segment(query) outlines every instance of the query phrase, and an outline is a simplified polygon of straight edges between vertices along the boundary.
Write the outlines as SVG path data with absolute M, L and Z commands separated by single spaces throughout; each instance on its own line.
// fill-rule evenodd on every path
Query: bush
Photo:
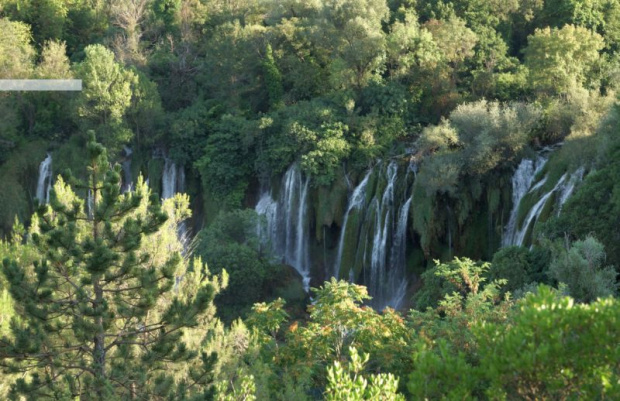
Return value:
M 266 298 L 266 283 L 277 274 L 279 267 L 270 264 L 268 260 L 259 253 L 258 239 L 256 235 L 258 216 L 253 210 L 246 209 L 220 213 L 209 227 L 200 232 L 197 237 L 198 244 L 196 251 L 207 263 L 211 272 L 220 272 L 225 269 L 229 276 L 229 286 L 215 299 L 223 321 L 230 322 L 240 316 L 244 316 L 249 312 L 252 305 Z
M 490 385 L 487 391 L 487 398 L 495 399 L 611 399 L 620 394 L 619 369 L 620 348 L 617 344 L 617 328 L 620 321 L 620 304 L 614 299 L 599 300 L 590 305 L 576 304 L 568 297 L 560 297 L 550 288 L 541 286 L 535 294 L 529 294 L 522 302 L 510 325 L 489 323 L 475 330 L 479 342 L 480 368 L 481 374 Z
M 514 292 L 533 282 L 540 283 L 548 283 L 547 272 L 550 261 L 550 251 L 546 249 L 537 247 L 531 250 L 522 247 L 512 246 L 500 249 L 494 256 L 492 262 L 492 266 L 489 272 L 490 279 L 507 279 L 507 284 L 501 289 L 505 292 L 507 291 Z
M 594 238 L 590 236 L 582 241 L 576 241 L 569 247 L 560 247 L 555 256 L 549 270 L 550 275 L 559 282 L 567 283 L 570 295 L 580 302 L 591 302 L 600 297 L 615 295 L 618 287 L 616 280 L 617 273 L 613 267 L 609 266 L 605 267 L 606 256 L 603 245 Z

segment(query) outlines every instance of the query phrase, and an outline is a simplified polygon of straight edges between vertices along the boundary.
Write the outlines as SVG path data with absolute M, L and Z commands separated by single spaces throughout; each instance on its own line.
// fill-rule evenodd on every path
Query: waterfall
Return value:
M 91 220 L 94 216 L 94 198 L 92 189 L 88 189 L 87 201 L 88 215 Z
M 177 191 L 177 174 L 178 170 L 176 164 L 169 159 L 165 157 L 164 168 L 162 178 L 162 198 L 167 199 L 172 198 Z
M 387 251 L 388 245 L 387 240 L 393 228 L 394 222 L 394 185 L 397 175 L 398 170 L 396 162 L 392 162 L 388 165 L 386 173 L 387 179 L 387 184 L 381 198 L 381 203 L 376 203 L 375 221 L 370 271 L 370 281 L 368 284 L 369 291 L 373 298 L 373 304 L 378 305 L 385 303 L 386 297 L 385 279 L 387 264 Z
M 408 187 L 410 174 L 415 172 L 415 164 L 410 164 L 399 177 L 399 170 L 397 162 L 391 162 L 387 166 L 377 167 L 369 171 L 355 189 L 349 199 L 340 234 L 334 268 L 334 276 L 360 282 L 366 285 L 372 298 L 371 305 L 379 310 L 389 306 L 399 309 L 405 296 L 408 283 L 406 279 L 406 261 L 407 227 L 409 213 L 413 200 Z M 375 184 L 377 179 L 385 185 Z
M 40 163 L 39 170 L 37 186 L 36 191 L 36 198 L 42 203 L 49 203 L 50 190 L 52 186 L 52 156 L 48 153 L 45 159 Z
M 567 177 L 567 173 L 565 173 L 559 180 L 553 189 L 544 194 L 541 198 L 530 210 L 525 218 L 523 223 L 520 229 L 516 231 L 512 245 L 523 246 L 525 241 L 525 237 L 531 225 L 537 221 L 544 207 L 548 200 L 558 189 L 562 187 Z
M 527 193 L 535 190 L 541 186 L 546 182 L 546 177 L 531 188 L 533 181 L 536 176 L 542 169 L 548 159 L 539 155 L 535 160 L 523 159 L 519 165 L 512 178 L 512 208 L 509 220 L 502 239 L 502 245 L 507 246 L 515 244 L 515 240 L 517 233 L 517 221 L 520 202 Z
M 309 231 L 307 214 L 308 206 L 308 192 L 310 179 L 302 176 L 301 170 L 297 164 L 293 164 L 284 175 L 282 182 L 279 199 L 275 201 L 270 191 L 265 191 L 260 198 L 255 208 L 256 212 L 264 218 L 258 229 L 262 243 L 270 246 L 275 257 L 294 268 L 302 276 L 304 289 L 309 291 L 310 279 Z
M 183 166 L 178 166 L 173 161 L 166 157 L 164 162 L 164 166 L 162 178 L 162 198 L 167 199 L 172 198 L 177 193 L 181 193 L 185 191 L 185 174 Z M 186 249 L 189 241 L 189 234 L 187 228 L 186 222 L 183 221 L 178 224 L 178 238 L 183 243 L 184 249 Z
M 132 178 L 131 165 L 131 161 L 132 163 L 131 157 L 133 152 L 131 148 L 125 146 L 123 147 L 124 153 L 124 160 L 122 161 L 123 179 L 123 183 L 121 191 L 123 193 L 127 192 L 131 190 L 133 186 Z
M 167 199 L 172 198 L 177 193 L 183 193 L 185 190 L 185 172 L 183 166 L 178 166 L 168 158 L 165 158 L 162 180 L 162 198 Z
M 346 170 L 344 163 L 343 162 L 342 168 L 343 166 L 343 174 L 347 187 L 348 190 L 350 190 L 352 186 L 351 182 L 347 173 Z
M 405 266 L 406 268 L 406 251 L 407 225 L 409 212 L 413 197 L 410 197 L 399 210 L 397 226 L 393 239 L 390 259 L 391 267 L 388 274 L 387 287 L 388 298 L 386 304 L 382 307 L 389 306 L 396 309 L 401 307 L 404 298 L 406 294 L 407 284 Z
M 379 310 L 388 306 L 401 308 L 408 286 L 406 275 L 407 226 L 413 201 L 410 183 L 415 173 L 415 164 L 400 170 L 396 161 L 369 169 L 350 194 L 344 216 L 331 271 L 334 277 L 365 284 L 372 298 L 371 305 Z M 269 248 L 276 259 L 295 268 L 303 278 L 305 290 L 309 288 L 310 274 L 308 203 L 309 179 L 302 174 L 297 164 L 290 167 L 282 178 L 279 193 L 274 194 L 270 189 L 263 190 L 255 208 L 261 219 L 257 227 L 261 245 Z
M 561 192 L 558 206 L 558 210 L 557 214 L 559 215 L 563 206 L 574 191 L 576 185 L 582 181 L 585 171 L 585 170 L 582 166 L 572 174 L 570 179 L 567 184 L 563 187 Z
M 523 246 L 529 233 L 533 228 L 551 197 L 555 195 L 554 211 L 558 216 L 564 204 L 574 192 L 575 188 L 583 179 L 585 170 L 582 166 L 571 174 L 565 173 L 558 181 L 552 189 L 542 194 L 538 194 L 543 186 L 547 184 L 548 176 L 544 177 L 534 184 L 534 179 L 543 168 L 549 159 L 549 152 L 554 150 L 551 148 L 544 148 L 534 160 L 525 159 L 521 161 L 512 178 L 512 208 L 508 224 L 506 226 L 502 240 L 502 246 Z M 531 207 L 520 225 L 518 219 L 521 203 L 526 196 L 531 200 L 531 196 L 537 196 L 538 201 Z
M 264 221 L 259 222 L 257 226 L 257 235 L 260 240 L 260 245 L 269 247 L 277 243 L 278 229 L 278 203 L 272 197 L 270 191 L 265 191 L 261 196 L 255 208 L 258 215 L 264 217 Z
M 359 210 L 364 206 L 366 199 L 366 190 L 372 171 L 372 169 L 367 172 L 364 178 L 354 190 L 350 198 L 346 213 L 345 213 L 340 235 L 337 256 L 333 276 L 339 278 L 340 267 L 344 245 L 347 229 L 347 225 L 350 213 L 354 210 Z

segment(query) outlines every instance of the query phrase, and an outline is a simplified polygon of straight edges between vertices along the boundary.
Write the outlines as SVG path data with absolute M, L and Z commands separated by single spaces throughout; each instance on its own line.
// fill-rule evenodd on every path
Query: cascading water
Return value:
M 387 306 L 399 308 L 404 300 L 408 284 L 406 273 L 407 225 L 413 201 L 410 191 L 410 181 L 414 179 L 416 170 L 414 164 L 400 170 L 403 174 L 399 175 L 398 163 L 392 162 L 369 170 L 351 193 L 344 216 L 331 274 L 336 277 L 365 284 L 373 298 L 370 304 L 379 310 Z M 310 228 L 307 221 L 309 179 L 304 177 L 296 164 L 289 168 L 283 177 L 279 193 L 276 197 L 270 190 L 263 190 L 255 209 L 262 218 L 257 228 L 262 246 L 268 246 L 276 258 L 294 267 L 303 278 L 304 288 L 308 290 L 310 278 L 309 236 Z
M 260 240 L 260 245 L 263 246 L 270 247 L 278 243 L 278 203 L 274 200 L 269 192 L 265 191 L 259 200 L 255 208 L 255 210 L 259 216 L 264 216 L 264 221 L 259 222 L 257 226 L 257 233 Z
M 544 194 L 540 199 L 529 211 L 525 218 L 521 228 L 517 230 L 515 234 L 514 241 L 511 245 L 522 246 L 524 245 L 526 235 L 529 230 L 530 226 L 537 221 L 545 205 L 550 197 L 560 188 L 561 188 L 565 181 L 567 176 L 566 172 L 559 180 L 553 189 Z
M 167 199 L 172 198 L 177 193 L 183 193 L 185 190 L 185 172 L 183 166 L 178 166 L 168 158 L 165 158 L 164 167 L 162 178 L 162 198 Z
M 343 221 L 334 268 L 334 276 L 342 278 L 348 268 L 348 277 L 351 282 L 357 273 L 362 275 L 356 279 L 366 285 L 372 298 L 371 305 L 380 310 L 387 306 L 399 309 L 405 296 L 407 287 L 406 268 L 407 225 L 410 208 L 413 201 L 408 189 L 409 172 L 415 172 L 415 165 L 409 165 L 403 178 L 399 181 L 398 166 L 396 162 L 391 162 L 385 168 L 377 167 L 368 172 L 352 193 Z M 384 176 L 385 186 L 377 188 L 372 177 Z M 398 186 L 398 182 L 403 182 L 406 184 Z
M 304 289 L 309 292 L 310 278 L 309 231 L 307 215 L 308 207 L 308 201 L 309 177 L 304 178 L 298 165 L 294 163 L 284 175 L 280 195 L 277 202 L 273 198 L 269 190 L 264 192 L 255 208 L 256 212 L 265 218 L 258 228 L 262 243 L 270 247 L 275 257 L 294 268 L 302 276 Z
M 561 211 L 562 207 L 574 191 L 578 183 L 582 181 L 585 171 L 583 167 L 578 169 L 571 174 L 565 173 L 557 182 L 553 188 L 544 193 L 539 193 L 546 184 L 549 177 L 545 176 L 532 186 L 535 178 L 548 161 L 550 148 L 544 148 L 535 160 L 525 159 L 521 161 L 512 179 L 512 196 L 513 204 L 511 214 L 502 239 L 502 246 L 523 246 L 527 240 L 528 234 L 532 232 L 534 226 L 539 219 L 548 202 L 555 200 L 554 210 L 557 216 Z M 536 196 L 538 200 L 533 204 L 519 225 L 519 211 L 522 202 L 526 196 L 531 200 L 531 196 Z
M 354 190 L 349 202 L 345 215 L 340 235 L 336 261 L 333 276 L 339 278 L 340 267 L 344 245 L 344 241 L 346 236 L 349 216 L 353 210 L 360 210 L 365 206 L 366 196 L 366 190 L 368 182 L 373 170 L 370 169 L 358 186 Z
M 39 170 L 37 186 L 36 191 L 36 197 L 40 202 L 45 203 L 49 203 L 50 190 L 52 186 L 52 156 L 48 153 L 45 159 L 40 163 Z
M 172 198 L 177 191 L 177 174 L 178 170 L 176 164 L 169 159 L 165 158 L 163 173 L 162 178 L 162 198 L 167 199 Z
M 573 193 L 576 185 L 582 181 L 585 172 L 585 168 L 581 167 L 575 171 L 571 176 L 567 184 L 564 186 L 560 195 L 557 214 L 559 215 L 563 206 L 569 198 Z
M 515 244 L 515 240 L 517 233 L 517 221 L 520 202 L 527 193 L 535 190 L 545 183 L 546 178 L 538 182 L 534 188 L 531 188 L 535 177 L 542 170 L 548 159 L 539 155 L 535 160 L 523 159 L 519 165 L 512 178 L 512 211 L 502 239 L 502 245 L 507 246 Z
M 177 193 L 181 193 L 185 191 L 185 174 L 183 166 L 177 166 L 173 161 L 168 158 L 165 158 L 162 179 L 162 198 L 167 199 L 172 198 Z M 179 223 L 178 228 L 178 236 L 184 247 L 186 250 L 189 240 L 189 234 L 187 230 L 187 226 L 185 221 Z
M 93 192 L 90 188 L 88 191 L 87 198 L 88 217 L 92 219 L 94 215 L 94 199 Z
M 387 261 L 388 238 L 393 229 L 394 223 L 394 184 L 397 176 L 398 168 L 397 163 L 393 162 L 388 165 L 386 174 L 387 178 L 387 184 L 382 196 L 381 202 L 376 204 L 375 223 L 372 252 L 371 251 L 370 281 L 368 284 L 369 291 L 373 298 L 374 305 L 382 305 L 386 303 L 387 292 L 385 286 L 385 279 L 388 260 Z
M 390 306 L 397 309 L 401 306 L 406 294 L 407 284 L 405 266 L 406 268 L 406 251 L 407 225 L 409 212 L 413 197 L 410 197 L 399 210 L 397 226 L 393 239 L 390 259 L 391 267 L 388 273 L 387 284 L 387 293 L 391 294 L 389 299 L 385 306 Z

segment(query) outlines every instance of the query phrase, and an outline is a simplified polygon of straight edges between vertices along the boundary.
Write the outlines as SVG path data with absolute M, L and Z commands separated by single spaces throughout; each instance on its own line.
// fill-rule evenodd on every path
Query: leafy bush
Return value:
M 560 282 L 567 284 L 569 293 L 576 300 L 580 302 L 591 302 L 600 297 L 607 297 L 616 294 L 618 286 L 616 280 L 617 272 L 613 266 L 604 266 L 606 256 L 603 245 L 594 238 L 590 236 L 582 241 L 577 241 L 565 248 L 560 246 L 550 266 L 549 271 L 550 276 Z
M 548 283 L 547 272 L 551 256 L 549 249 L 537 247 L 532 250 L 522 247 L 511 246 L 500 249 L 493 257 L 491 267 L 488 273 L 491 279 L 504 279 L 508 282 L 501 290 L 513 292 L 522 288 L 528 284 L 533 283 Z
M 530 294 L 518 305 L 518 309 L 512 317 L 510 325 L 491 323 L 479 327 L 475 332 L 479 341 L 480 369 L 482 376 L 490 384 L 486 394 L 489 399 L 604 399 L 620 394 L 619 368 L 620 349 L 617 345 L 617 328 L 620 321 L 620 305 L 616 299 L 599 300 L 589 305 L 575 304 L 570 297 L 560 297 L 549 288 L 543 286 L 538 289 L 537 294 Z
M 216 299 L 216 304 L 220 311 L 220 315 L 224 321 L 229 322 L 240 316 L 245 316 L 250 310 L 253 304 L 266 298 L 268 291 L 266 285 L 272 277 L 279 275 L 279 267 L 272 265 L 267 258 L 259 253 L 258 239 L 256 235 L 256 229 L 258 222 L 258 215 L 252 210 L 247 209 L 220 213 L 214 220 L 211 225 L 198 234 L 196 252 L 207 262 L 210 271 L 219 273 L 224 270 L 228 273 L 230 285 Z

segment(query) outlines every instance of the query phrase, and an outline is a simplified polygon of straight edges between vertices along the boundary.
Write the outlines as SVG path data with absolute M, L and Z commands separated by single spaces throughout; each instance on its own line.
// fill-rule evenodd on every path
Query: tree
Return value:
M 343 159 L 349 154 L 350 149 L 350 145 L 344 138 L 345 134 L 348 130 L 347 126 L 341 123 L 336 123 L 332 124 L 322 124 L 318 132 L 312 131 L 296 124 L 293 125 L 292 129 L 300 133 L 298 137 L 309 144 L 312 144 L 313 149 L 309 151 L 301 157 L 301 166 L 307 173 L 316 178 L 319 184 L 329 185 L 335 178 L 335 172 Z
M 207 189 L 213 198 L 227 206 L 239 207 L 242 201 L 249 183 L 249 177 L 252 171 L 251 156 L 253 148 L 254 136 L 256 129 L 256 122 L 248 120 L 242 117 L 226 114 L 218 122 L 213 124 L 213 129 L 209 136 L 201 158 L 194 163 L 202 176 L 203 188 Z
M 613 266 L 604 266 L 606 256 L 603 245 L 589 235 L 585 240 L 572 243 L 570 247 L 561 247 L 557 253 L 549 268 L 549 275 L 559 282 L 567 284 L 570 295 L 580 302 L 591 302 L 600 297 L 615 295 L 618 287 L 616 280 L 617 272 Z
M 550 251 L 545 248 L 541 248 L 537 247 L 532 250 L 523 247 L 509 246 L 501 249 L 494 254 L 489 275 L 491 279 L 503 279 L 507 280 L 507 284 L 502 289 L 503 292 L 508 291 L 512 292 L 523 289 L 527 285 L 531 283 L 547 283 L 549 280 L 546 273 L 550 262 Z
M 264 83 L 268 96 L 270 108 L 276 109 L 283 106 L 282 95 L 283 97 L 282 76 L 274 59 L 272 47 L 268 43 L 265 53 L 264 60 L 261 64 Z
M 147 251 L 149 238 L 158 235 L 167 218 L 155 195 L 146 200 L 147 190 L 141 182 L 134 191 L 120 196 L 120 165 L 110 169 L 105 148 L 95 142 L 92 131 L 87 149 L 90 159 L 87 183 L 69 180 L 92 195 L 88 202 L 81 200 L 61 178 L 52 192 L 50 205 L 38 207 L 31 236 L 41 258 L 33 263 L 4 259 L 3 268 L 19 319 L 13 319 L 11 324 L 12 338 L 1 338 L 0 363 L 7 372 L 21 372 L 22 376 L 12 387 L 13 396 L 24 395 L 29 399 L 62 398 L 98 399 L 167 399 L 186 395 L 209 394 L 209 371 L 215 357 L 204 354 L 200 357 L 187 344 L 187 333 L 213 311 L 212 301 L 219 288 L 219 279 L 209 280 L 201 263 L 194 263 L 194 271 L 186 271 L 178 252 L 170 249 L 156 257 Z M 174 378 L 174 372 L 184 372 L 181 378 Z
M 113 0 L 110 5 L 111 23 L 122 31 L 116 35 L 114 42 L 115 51 L 119 59 L 127 63 L 143 64 L 145 60 L 140 48 L 140 40 L 142 36 L 142 25 L 147 16 L 148 10 L 151 0 L 131 0 L 127 1 Z
M 412 310 L 410 320 L 418 335 L 413 345 L 413 371 L 409 377 L 408 388 L 414 399 L 471 399 L 473 393 L 485 382 L 476 378 L 471 362 L 478 360 L 479 342 L 473 331 L 477 326 L 492 323 L 505 324 L 512 304 L 509 298 L 500 296 L 500 289 L 507 281 L 497 280 L 487 283 L 485 276 L 490 267 L 490 263 L 476 263 L 467 258 L 456 258 L 448 263 L 440 264 L 428 271 L 442 280 L 431 282 L 425 280 L 423 291 L 435 297 L 443 295 L 436 308 L 429 308 L 424 312 Z M 427 288 L 443 282 L 451 284 L 442 288 Z
M 28 77 L 32 70 L 35 51 L 30 43 L 31 39 L 30 27 L 24 23 L 11 21 L 6 18 L 0 18 L 0 29 L 2 32 L 0 39 L 0 75 L 3 79 L 18 78 L 24 78 Z
M 314 290 L 314 304 L 309 307 L 310 321 L 304 326 L 293 324 L 286 335 L 286 346 L 281 348 L 276 358 L 292 374 L 300 374 L 311 367 L 313 378 L 318 386 L 325 386 L 326 368 L 336 361 L 342 362 L 348 348 L 353 345 L 362 352 L 370 354 L 367 367 L 368 371 L 388 371 L 399 377 L 405 372 L 410 363 L 409 343 L 413 342 L 413 332 L 407 327 L 403 318 L 395 311 L 387 307 L 381 314 L 367 306 L 361 306 L 362 302 L 370 298 L 365 287 L 332 278 L 321 287 Z M 348 381 L 345 377 L 336 380 Z
M 485 276 L 491 267 L 491 263 L 477 263 L 468 258 L 461 258 L 456 257 L 453 261 L 446 263 L 435 262 L 437 266 L 425 273 L 425 277 L 431 278 L 431 274 L 441 280 L 430 280 L 424 283 L 424 291 L 420 291 L 420 296 L 416 294 L 418 309 L 422 309 L 420 304 L 423 300 L 426 306 L 432 306 L 439 305 L 448 314 L 453 314 L 466 307 L 466 303 L 478 301 L 496 300 L 498 296 L 498 289 L 507 283 L 505 279 L 496 280 L 482 286 L 487 280 Z
M 67 23 L 64 27 L 64 39 L 66 40 L 68 51 L 71 56 L 76 55 L 83 55 L 83 50 L 87 45 L 95 43 L 102 43 L 105 34 L 109 28 L 109 1 L 105 0 L 84 0 L 77 2 L 70 1 L 71 5 L 67 8 Z
M 159 131 L 163 123 L 164 116 L 160 95 L 159 96 L 157 85 L 152 81 L 141 71 L 134 69 L 135 78 L 132 82 L 131 89 L 132 93 L 131 104 L 127 110 L 125 119 L 135 135 L 136 142 L 140 144 L 150 144 L 157 143 L 160 138 L 158 137 Z
M 30 0 L 25 7 L 26 20 L 31 24 L 36 42 L 41 43 L 48 40 L 61 40 L 64 32 L 67 19 L 67 10 L 69 3 L 67 0 Z
M 132 133 L 126 126 L 123 119 L 131 104 L 132 96 L 132 85 L 136 78 L 135 74 L 129 70 L 125 70 L 121 65 L 114 60 L 114 54 L 102 45 L 90 45 L 84 49 L 86 56 L 84 60 L 76 66 L 76 76 L 84 81 L 83 88 L 77 100 L 77 115 L 76 122 L 85 129 L 94 129 L 105 145 L 118 149 L 123 144 L 128 142 L 132 138 Z
M 416 68 L 428 68 L 441 61 L 442 55 L 438 45 L 433 39 L 433 35 L 428 30 L 421 28 L 418 22 L 418 16 L 412 10 L 405 10 L 401 21 L 397 20 L 391 25 L 389 34 L 386 39 L 386 64 L 387 70 L 391 77 L 398 78 L 404 78 Z
M 580 26 L 567 25 L 560 29 L 552 28 L 537 29 L 534 34 L 528 37 L 528 45 L 525 51 L 525 64 L 530 70 L 530 84 L 533 90 L 539 93 L 549 95 L 562 94 L 568 92 L 572 89 L 595 84 L 596 78 L 593 71 L 600 61 L 599 51 L 604 47 L 604 40 L 600 35 Z
M 575 25 L 590 29 L 602 35 L 605 39 L 607 47 L 617 51 L 620 25 L 620 2 L 617 0 L 545 0 L 543 8 L 537 13 L 533 22 L 539 27 L 545 27 L 547 26 L 559 28 L 567 24 Z
M 28 78 L 32 72 L 35 52 L 31 44 L 31 36 L 30 27 L 24 23 L 11 21 L 7 18 L 0 18 L 0 54 L 0 78 L 5 79 L 11 79 Z M 19 130 L 20 118 L 18 100 L 21 93 L 12 93 L 0 92 L 0 113 L 2 117 L 0 121 L 0 159 L 5 159 L 7 151 L 14 149 L 21 136 Z
M 359 89 L 366 85 L 373 76 L 378 76 L 383 67 L 385 56 L 385 34 L 382 29 L 382 24 L 388 21 L 389 10 L 385 1 L 379 0 L 326 0 L 320 14 L 321 18 L 317 24 L 320 30 L 320 36 L 315 38 L 323 42 L 314 44 L 321 47 L 327 46 L 336 56 L 330 66 L 332 86 L 337 89 Z
M 266 290 L 271 280 L 278 276 L 279 269 L 259 253 L 258 239 L 256 233 L 259 216 L 252 210 L 245 210 L 221 211 L 207 228 L 198 234 L 196 252 L 201 255 L 215 273 L 221 273 L 225 268 L 229 278 L 229 287 L 218 298 L 216 302 L 222 321 L 229 322 L 247 313 L 255 302 L 265 298 Z
M 478 177 L 483 176 L 508 163 L 524 148 L 530 135 L 541 119 L 542 114 L 540 108 L 530 104 L 518 103 L 503 105 L 496 101 L 492 102 L 482 101 L 460 104 L 450 115 L 448 120 L 444 120 L 437 126 L 429 126 L 424 129 L 418 141 L 419 149 L 423 152 L 433 152 L 437 154 L 426 162 L 421 169 L 416 185 L 422 185 L 429 194 L 439 191 L 458 194 L 457 189 L 467 190 L 463 184 L 463 176 Z
M 620 306 L 616 298 L 601 299 L 591 304 L 577 304 L 569 297 L 559 295 L 549 287 L 540 286 L 536 292 L 529 294 L 518 304 L 518 308 L 512 316 L 509 325 L 491 322 L 474 330 L 479 342 L 480 372 L 488 386 L 486 396 L 492 399 L 572 399 L 576 398 L 591 399 L 607 399 L 616 397 L 620 390 L 618 359 L 620 355 L 620 349 L 617 345 L 618 325 Z
M 73 131 L 74 127 L 71 117 L 71 103 L 72 93 L 62 92 L 36 92 L 32 93 L 25 93 L 20 96 L 22 112 L 24 117 L 25 128 L 29 134 L 48 139 L 56 139 L 64 136 Z M 34 77 L 45 79 L 69 79 L 73 77 L 69 60 L 66 54 L 66 46 L 64 42 L 46 41 L 42 48 L 39 62 L 34 69 Z
M 474 55 L 474 47 L 478 39 L 475 33 L 468 28 L 465 21 L 453 16 L 446 21 L 434 20 L 429 21 L 425 26 L 431 33 L 444 58 L 456 72 L 461 66 L 464 61 Z
M 325 399 L 329 401 L 354 401 L 371 400 L 394 401 L 403 401 L 406 399 L 401 395 L 397 393 L 398 385 L 398 381 L 392 373 L 384 374 L 372 374 L 369 381 L 361 375 L 364 365 L 369 361 L 369 354 L 359 355 L 357 351 L 354 347 L 349 347 L 351 361 L 345 369 L 339 361 L 335 361 L 333 366 L 329 367 L 327 375 L 328 379 Z

